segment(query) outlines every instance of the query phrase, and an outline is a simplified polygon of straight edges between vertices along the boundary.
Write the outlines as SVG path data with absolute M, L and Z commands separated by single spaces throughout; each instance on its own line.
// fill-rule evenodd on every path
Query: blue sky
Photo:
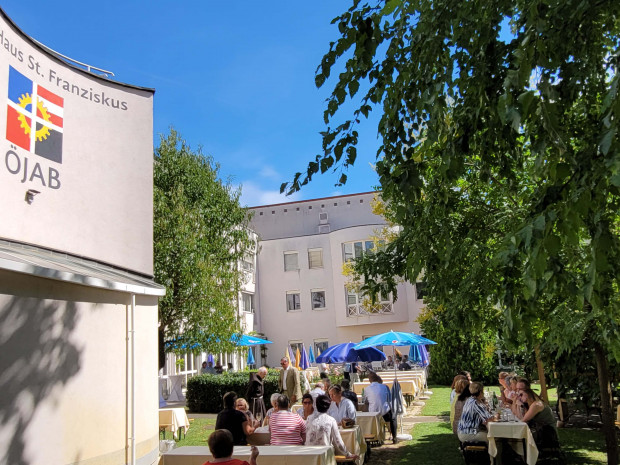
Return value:
M 319 90 L 314 86 L 314 73 L 330 42 L 338 38 L 337 26 L 330 24 L 331 19 L 347 9 L 350 2 L 316 0 L 311 2 L 193 1 L 124 1 L 94 2 L 69 0 L 52 4 L 40 1 L 2 0 L 1 6 L 11 19 L 27 34 L 58 52 L 88 64 L 113 71 L 118 81 L 156 89 L 154 105 L 154 142 L 172 126 L 195 148 L 199 146 L 221 164 L 221 176 L 243 186 L 242 203 L 251 206 L 368 191 L 379 183 L 372 167 L 377 147 L 376 126 L 363 125 L 356 166 L 348 172 L 349 182 L 343 187 L 334 187 L 339 176 L 330 174 L 317 177 L 297 195 L 288 198 L 278 194 L 280 182 L 290 180 L 296 171 L 302 171 L 321 149 L 320 131 L 325 129 L 323 119 L 324 101 L 333 82 Z

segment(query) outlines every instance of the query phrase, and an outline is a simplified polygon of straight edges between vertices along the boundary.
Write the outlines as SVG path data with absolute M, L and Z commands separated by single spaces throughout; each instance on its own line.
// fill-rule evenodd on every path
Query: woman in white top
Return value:
M 343 442 L 335 419 L 326 413 L 331 403 L 329 397 L 325 395 L 319 395 L 316 400 L 316 411 L 308 419 L 306 423 L 306 440 L 305 445 L 316 445 L 333 446 L 337 454 L 344 455 L 348 458 L 353 458 L 357 460 L 358 456 L 349 452 Z

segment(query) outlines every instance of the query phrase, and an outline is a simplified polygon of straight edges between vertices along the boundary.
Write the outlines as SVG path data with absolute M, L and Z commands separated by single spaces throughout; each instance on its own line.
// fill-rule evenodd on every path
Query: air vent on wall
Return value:
M 325 234 L 330 232 L 330 226 L 329 224 L 325 224 L 323 225 L 319 225 L 319 234 Z
M 323 225 L 323 224 L 327 224 L 328 220 L 328 213 L 326 212 L 322 212 L 320 213 L 319 214 L 319 223 Z

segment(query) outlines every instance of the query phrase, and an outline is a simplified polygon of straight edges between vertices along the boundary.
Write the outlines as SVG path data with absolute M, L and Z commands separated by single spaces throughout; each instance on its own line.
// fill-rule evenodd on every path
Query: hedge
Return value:
M 231 391 L 236 392 L 239 397 L 245 397 L 249 381 L 249 371 L 241 371 L 243 372 L 224 373 L 220 375 L 215 375 L 207 374 L 195 376 L 188 380 L 187 384 L 186 399 L 186 404 L 190 411 L 194 413 L 218 413 L 223 409 L 222 398 L 225 393 Z M 278 388 L 279 370 L 269 370 L 267 377 L 264 380 L 264 387 L 265 391 L 264 396 L 266 408 L 270 408 L 269 400 L 272 393 L 278 392 Z

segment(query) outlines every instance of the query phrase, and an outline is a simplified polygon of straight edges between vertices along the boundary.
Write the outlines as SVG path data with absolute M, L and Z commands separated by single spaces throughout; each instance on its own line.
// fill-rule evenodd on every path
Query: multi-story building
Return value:
M 346 342 L 358 342 L 366 337 L 390 330 L 420 333 L 416 320 L 423 303 L 414 286 L 406 283 L 399 285 L 397 301 L 391 296 L 382 296 L 378 305 L 370 307 L 363 302 L 360 295 L 348 286 L 347 278 L 343 274 L 343 265 L 349 260 L 379 245 L 372 237 L 377 237 L 377 231 L 386 225 L 385 220 L 372 212 L 371 205 L 375 192 L 357 194 L 254 207 L 251 225 L 259 238 L 259 250 L 256 271 L 256 294 L 253 298 L 256 307 L 255 330 L 263 334 L 275 344 L 267 346 L 267 357 L 256 362 L 276 366 L 290 344 L 294 351 L 296 346 L 313 347 L 315 354 L 334 344 Z

